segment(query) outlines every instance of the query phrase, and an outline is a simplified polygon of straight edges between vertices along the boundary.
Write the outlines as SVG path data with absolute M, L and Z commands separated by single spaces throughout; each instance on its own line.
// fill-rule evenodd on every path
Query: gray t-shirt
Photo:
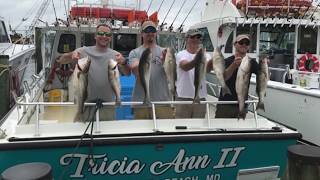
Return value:
M 115 56 L 118 52 L 114 50 L 109 48 L 102 52 L 97 50 L 95 46 L 92 46 L 88 47 L 82 47 L 75 50 L 80 53 L 81 58 L 88 56 L 91 58 L 91 62 L 88 77 L 88 96 L 86 101 L 90 102 L 95 100 L 99 98 L 103 100 L 104 101 L 108 102 L 112 101 L 113 97 L 113 92 L 110 85 L 108 78 L 108 62 L 111 58 L 115 60 Z
M 152 55 L 151 65 L 150 70 L 150 82 L 149 86 L 150 92 L 150 97 L 151 101 L 167 101 L 171 100 L 171 96 L 169 92 L 167 81 L 163 65 L 160 58 L 162 54 L 162 50 L 164 50 L 159 46 L 157 46 L 151 49 Z M 132 101 L 143 101 L 144 99 L 144 92 L 141 83 L 136 80 L 134 90 L 133 89 Z M 130 64 L 134 61 L 138 60 L 139 62 L 141 56 L 143 52 L 146 48 L 142 46 L 139 47 L 131 51 L 129 55 L 129 62 Z

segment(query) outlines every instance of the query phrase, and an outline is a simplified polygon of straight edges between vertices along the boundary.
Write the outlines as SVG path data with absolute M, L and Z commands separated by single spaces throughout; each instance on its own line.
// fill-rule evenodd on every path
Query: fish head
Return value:
M 91 63 L 91 58 L 88 57 L 88 58 L 83 69 L 83 72 L 87 73 L 89 70 Z
M 169 63 L 172 63 L 172 61 L 175 61 L 175 50 L 173 48 L 169 47 L 170 48 L 166 48 L 165 52 L 166 51 L 165 61 L 169 61 Z
M 87 73 L 90 67 L 91 61 L 92 60 L 88 57 L 84 57 L 86 58 L 82 58 L 78 60 L 77 67 L 78 68 L 80 72 Z

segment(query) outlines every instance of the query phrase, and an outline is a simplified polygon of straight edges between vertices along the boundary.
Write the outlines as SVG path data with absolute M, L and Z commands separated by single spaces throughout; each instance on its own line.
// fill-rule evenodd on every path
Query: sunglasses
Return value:
M 151 27 L 148 27 L 142 31 L 145 33 L 156 33 L 157 31 L 155 28 L 150 26 Z
M 250 41 L 246 40 L 242 40 L 238 42 L 236 42 L 240 45 L 244 45 L 249 46 L 250 45 Z
M 112 36 L 112 33 L 110 32 L 97 32 L 96 34 L 99 36 L 103 36 L 110 37 Z

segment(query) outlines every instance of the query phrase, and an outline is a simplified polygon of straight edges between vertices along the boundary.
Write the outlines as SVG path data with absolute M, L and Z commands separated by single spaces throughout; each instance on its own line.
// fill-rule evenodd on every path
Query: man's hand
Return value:
M 124 65 L 126 62 L 125 58 L 122 56 L 123 55 L 119 53 L 115 55 L 115 58 L 117 59 L 115 59 L 118 64 Z
M 235 59 L 233 63 L 233 66 L 236 68 L 240 66 L 242 59 L 242 57 L 238 56 L 239 57 L 235 57 Z
M 72 61 L 76 61 L 80 59 L 80 53 L 76 51 L 75 51 L 73 52 L 72 53 L 72 58 L 71 56 Z
M 167 48 L 163 50 L 160 57 L 161 62 L 164 63 L 167 51 Z

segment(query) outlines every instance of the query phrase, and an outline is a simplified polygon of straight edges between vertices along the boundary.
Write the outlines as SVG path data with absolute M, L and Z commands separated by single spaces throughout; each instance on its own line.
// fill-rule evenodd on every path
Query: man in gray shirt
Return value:
M 123 65 L 124 72 L 121 73 L 127 74 L 130 73 L 130 69 L 125 65 L 125 60 L 121 54 L 113 49 L 109 48 L 109 45 L 112 39 L 112 30 L 110 26 L 105 24 L 101 24 L 97 26 L 96 31 L 95 40 L 96 38 L 96 46 L 84 47 L 79 48 L 72 52 L 63 54 L 57 61 L 60 63 L 64 64 L 72 62 L 77 61 L 81 58 L 89 56 L 91 60 L 91 62 L 88 74 L 88 86 L 87 88 L 88 94 L 86 102 L 95 102 L 99 99 L 105 102 L 109 102 L 113 101 L 112 90 L 108 78 L 108 60 L 112 59 L 116 60 L 121 67 Z M 115 120 L 115 114 L 114 107 L 110 106 L 104 106 L 100 111 L 100 120 Z M 87 119 L 87 117 L 95 117 L 93 114 L 95 107 L 90 106 L 85 108 L 84 118 Z
M 140 102 L 144 100 L 144 93 L 143 88 L 140 82 L 138 68 L 140 58 L 143 52 L 146 48 L 150 48 L 152 55 L 150 66 L 150 83 L 149 81 L 150 99 L 152 101 L 170 101 L 172 96 L 169 92 L 167 81 L 165 73 L 163 66 L 163 60 L 164 60 L 162 52 L 164 48 L 162 48 L 156 44 L 156 40 L 157 32 L 156 25 L 151 21 L 145 21 L 142 25 L 142 30 L 141 34 L 143 39 L 143 44 L 139 47 L 131 51 L 129 55 L 129 65 L 132 71 L 136 78 L 135 86 L 133 92 L 132 101 L 138 101 Z M 152 112 L 150 107 L 140 106 L 133 106 L 134 114 L 135 119 L 152 119 Z M 173 118 L 173 109 L 169 106 L 156 106 L 156 114 L 157 118 Z

